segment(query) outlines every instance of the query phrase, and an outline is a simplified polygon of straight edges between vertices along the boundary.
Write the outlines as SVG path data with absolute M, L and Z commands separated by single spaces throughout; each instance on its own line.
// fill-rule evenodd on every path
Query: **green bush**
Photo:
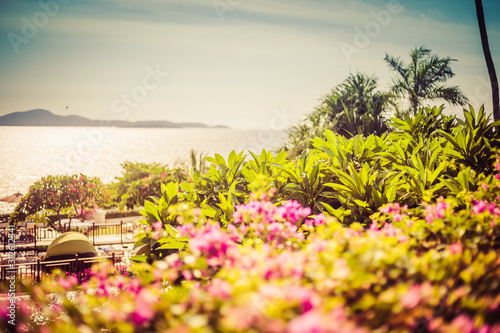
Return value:
M 36 221 L 49 224 L 53 228 L 53 219 L 46 218 L 49 212 L 56 214 L 59 223 L 58 228 L 61 229 L 61 214 L 68 213 L 69 216 L 76 218 L 84 219 L 94 208 L 104 204 L 108 201 L 109 197 L 106 187 L 99 178 L 92 178 L 81 174 L 79 175 L 48 176 L 42 178 L 30 186 L 28 193 L 22 198 L 11 215 L 10 220 L 15 223 L 23 222 L 27 219 L 32 217 Z
M 276 156 L 264 150 L 259 156 L 250 152 L 251 159 L 241 153 L 232 152 L 226 160 L 218 154 L 213 158 L 207 158 L 211 168 L 204 174 L 196 170 L 191 171 L 192 182 L 180 182 L 183 200 L 199 208 L 204 216 L 226 223 L 231 222 L 235 206 L 250 201 L 251 184 L 259 177 L 265 177 L 268 190 L 272 186 L 275 190 L 273 201 L 278 204 L 285 200 L 296 200 L 301 204 L 310 208 L 314 214 L 323 213 L 336 217 L 345 224 L 369 221 L 372 214 L 385 204 L 392 201 L 418 208 L 422 201 L 434 201 L 441 196 L 461 197 L 469 192 L 477 190 L 483 181 L 487 181 L 493 174 L 498 138 L 497 124 L 489 124 L 482 108 L 476 116 L 472 108 L 463 111 L 466 121 L 459 121 L 451 128 L 455 118 L 440 116 L 441 108 L 422 109 L 415 118 L 393 123 L 398 130 L 388 134 L 367 136 L 357 135 L 350 139 L 326 129 L 323 138 L 315 137 L 311 142 L 312 149 L 305 149 L 297 160 L 290 160 L 284 151 Z M 461 142 L 462 134 L 468 138 L 468 144 Z M 426 122 L 427 116 L 435 120 L 435 124 Z
M 446 126 L 437 123 L 420 132 L 401 123 L 399 131 L 382 135 L 344 137 L 327 130 L 324 138 L 315 138 L 297 160 L 289 160 L 284 152 L 275 156 L 265 151 L 248 159 L 241 153 L 232 152 L 226 161 L 220 154 L 206 160 L 212 165 L 205 174 L 192 170 L 192 182 L 161 184 L 161 196 L 144 201 L 144 227 L 138 235 L 135 247 L 139 249 L 132 277 L 116 275 L 111 268 L 96 268 L 88 281 L 80 285 L 75 277 L 57 277 L 43 280 L 40 284 L 24 283 L 23 288 L 31 297 L 16 304 L 16 318 L 27 332 L 57 331 L 157 332 L 261 332 L 500 332 L 500 159 L 495 156 L 497 141 L 497 124 L 488 124 L 482 109 L 478 114 L 465 110 L 465 119 L 452 128 L 453 138 L 446 134 Z M 0 313 L 2 329 L 8 327 L 6 311 Z M 7 300 L 1 300 L 0 309 L 7 309 Z
M 169 182 L 177 182 L 189 179 L 186 171 L 181 168 L 170 168 L 166 166 L 155 163 L 152 164 L 125 162 L 122 166 L 124 170 L 123 176 L 116 178 L 117 182 L 111 184 L 109 188 L 112 194 L 111 198 L 113 202 L 121 208 L 133 209 L 136 206 L 142 206 L 145 200 L 149 200 L 151 196 L 161 196 L 161 184 L 165 184 Z
M 395 203 L 385 205 L 372 215 L 369 229 L 356 222 L 347 228 L 334 219 L 319 215 L 303 220 L 312 212 L 295 201 L 286 201 L 277 206 L 266 199 L 254 200 L 235 208 L 233 223 L 223 224 L 207 220 L 197 211 L 174 208 L 179 236 L 188 238 L 186 251 L 171 254 L 151 265 L 138 264 L 132 269 L 133 277 L 116 275 L 114 269 L 103 267 L 95 268 L 88 281 L 80 285 L 75 277 L 61 276 L 45 280 L 39 285 L 25 284 L 30 298 L 18 300 L 16 317 L 29 332 L 62 331 L 155 332 L 159 331 L 216 332 L 432 332 L 500 332 L 500 231 L 499 216 L 500 175 L 496 174 L 477 191 L 466 197 L 464 206 L 455 198 L 441 199 L 412 209 Z M 168 198 L 175 198 L 173 185 L 167 191 Z M 8 326 L 4 311 L 0 324 L 4 328 Z M 0 309 L 6 309 L 8 300 L 1 300 Z
M 352 74 L 333 89 L 331 93 L 323 98 L 320 105 L 306 117 L 304 121 L 293 127 L 288 132 L 288 137 L 280 150 L 288 152 L 290 157 L 297 157 L 306 149 L 311 147 L 311 140 L 317 137 L 322 137 L 325 130 L 331 130 L 348 138 L 359 134 L 364 135 L 375 134 L 380 135 L 388 130 L 384 116 L 390 110 L 394 107 L 392 95 L 378 91 L 376 78 L 358 72 L 356 75 Z

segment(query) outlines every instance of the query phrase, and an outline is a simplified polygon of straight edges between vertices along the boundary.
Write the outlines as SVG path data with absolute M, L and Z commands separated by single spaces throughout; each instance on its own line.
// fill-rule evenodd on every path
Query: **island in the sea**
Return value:
M 36 109 L 27 111 L 11 113 L 0 117 L 0 126 L 69 126 L 102 127 L 121 127 L 144 128 L 229 128 L 226 126 L 210 126 L 205 124 L 193 122 L 185 123 L 176 123 L 168 121 L 159 120 L 149 121 L 138 121 L 134 122 L 121 120 L 93 120 L 83 117 L 74 115 L 64 116 L 57 115 L 47 110 L 41 109 Z

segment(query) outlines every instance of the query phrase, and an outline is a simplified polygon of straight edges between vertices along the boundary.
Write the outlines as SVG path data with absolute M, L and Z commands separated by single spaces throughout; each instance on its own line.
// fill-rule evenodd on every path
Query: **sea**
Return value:
M 216 152 L 226 159 L 231 151 L 260 152 L 264 149 L 273 150 L 279 146 L 287 135 L 283 130 L 260 129 L 248 129 L 244 130 L 223 128 L 140 128 L 66 127 L 0 126 L 0 198 L 19 192 L 25 194 L 34 182 L 47 175 L 59 175 L 84 174 L 94 177 L 98 177 L 105 183 L 110 183 L 123 173 L 122 165 L 125 161 L 164 164 L 171 167 L 189 165 L 191 151 L 207 156 L 214 156 Z M 12 212 L 16 205 L 0 201 L 0 215 Z

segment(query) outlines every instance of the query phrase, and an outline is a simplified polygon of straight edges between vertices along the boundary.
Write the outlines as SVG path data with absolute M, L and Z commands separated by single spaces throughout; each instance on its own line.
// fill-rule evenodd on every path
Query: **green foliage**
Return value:
M 208 170 L 207 164 L 205 159 L 206 155 L 202 152 L 197 153 L 194 149 L 190 150 L 190 164 L 191 168 L 195 171 L 199 171 L 200 173 L 204 173 Z
M 320 110 L 325 113 L 330 122 L 334 124 L 333 130 L 338 133 L 347 137 L 353 136 L 357 134 L 381 134 L 387 130 L 383 120 L 383 114 L 391 100 L 391 96 L 387 94 L 377 91 L 377 79 L 359 73 L 355 75 L 351 74 L 347 79 L 333 90 L 332 93 L 325 98 L 324 103 L 328 108 Z
M 395 189 L 393 185 L 397 179 L 396 175 L 390 173 L 388 168 L 380 163 L 379 154 L 388 149 L 388 140 L 386 135 L 379 137 L 374 135 L 364 138 L 360 135 L 347 139 L 328 130 L 325 133 L 326 141 L 318 138 L 313 140 L 314 152 L 318 157 L 327 162 L 329 174 L 333 175 L 333 182 L 325 185 L 330 189 L 327 195 L 335 199 L 337 210 L 332 210 L 331 206 L 323 204 L 327 213 L 337 217 L 343 222 L 344 216 L 351 215 L 345 222 L 359 221 L 363 222 L 379 207 L 389 201 L 393 201 L 395 197 Z
M 245 162 L 245 156 L 241 151 L 238 155 L 233 150 L 229 155 L 227 161 L 220 155 L 216 154 L 214 158 L 206 156 L 206 160 L 211 164 L 208 172 L 203 175 L 197 170 L 192 170 L 192 183 L 185 182 L 181 185 L 189 201 L 202 208 L 205 214 L 210 217 L 224 222 L 231 221 L 234 205 L 242 203 L 247 199 L 249 194 L 247 188 L 248 183 L 243 174 L 243 166 Z
M 388 140 L 386 135 L 379 136 L 373 135 L 366 137 L 358 135 L 350 139 L 348 139 L 329 130 L 325 130 L 326 141 L 320 138 L 316 138 L 311 141 L 314 147 L 313 153 L 318 154 L 323 159 L 329 161 L 331 168 L 346 171 L 348 166 L 349 162 L 353 162 L 357 166 L 364 162 L 373 163 L 376 159 L 378 154 L 388 149 Z
M 316 137 L 322 137 L 325 130 L 331 130 L 348 138 L 359 134 L 364 135 L 376 134 L 380 135 L 388 130 L 384 118 L 384 114 L 393 107 L 392 96 L 377 90 L 377 80 L 364 74 L 351 75 L 343 82 L 334 88 L 331 93 L 322 100 L 320 106 L 307 116 L 306 120 L 289 131 L 287 140 L 281 150 L 288 151 L 290 157 L 299 156 L 303 150 L 311 147 L 310 141 Z
M 490 119 L 486 116 L 483 105 L 476 114 L 472 106 L 469 106 L 469 110 L 464 109 L 464 120 L 458 120 L 459 125 L 454 128 L 451 134 L 441 130 L 439 134 L 446 138 L 453 150 L 449 150 L 449 156 L 456 159 L 465 165 L 469 166 L 475 170 L 480 170 L 488 174 L 493 173 L 493 163 L 496 157 L 496 150 L 500 148 L 500 133 L 499 131 L 500 121 L 490 123 Z
M 388 171 L 384 171 L 380 168 L 380 164 L 372 165 L 364 163 L 357 169 L 351 161 L 345 171 L 339 170 L 335 171 L 338 181 L 324 185 L 329 186 L 336 192 L 335 196 L 340 201 L 342 208 L 349 211 L 352 216 L 351 222 L 356 222 L 370 223 L 370 216 L 382 206 L 395 200 L 396 196 L 396 188 L 395 183 L 400 179 L 395 175 L 391 175 Z
M 142 206 L 145 200 L 147 200 L 152 196 L 160 196 L 161 192 L 161 183 L 165 184 L 171 181 L 174 182 L 187 180 L 187 174 L 183 169 L 179 168 L 171 169 L 166 166 L 155 163 L 152 164 L 125 162 L 122 166 L 124 170 L 123 176 L 115 178 L 118 181 L 110 185 L 110 190 L 112 194 L 112 200 L 121 208 L 125 207 L 131 210 L 135 206 Z
M 408 113 L 402 114 L 402 119 L 396 118 L 390 118 L 391 122 L 387 125 L 394 127 L 397 131 L 405 133 L 415 137 L 423 136 L 425 138 L 429 139 L 435 136 L 439 130 L 449 133 L 452 133 L 453 129 L 457 123 L 455 116 L 446 116 L 443 112 L 443 106 L 430 108 L 429 107 L 421 108 L 413 117 Z
M 290 220 L 304 208 L 289 204 L 285 220 L 269 223 L 277 208 L 268 201 L 252 202 L 246 209 L 253 209 L 239 226 L 233 224 L 224 231 L 217 223 L 201 225 L 184 210 L 185 223 L 194 229 L 189 234 L 191 249 L 170 255 L 150 265 L 137 264 L 132 268 L 133 276 L 118 276 L 115 269 L 106 266 L 94 267 L 87 282 L 79 285 L 76 279 L 57 275 L 36 284 L 25 281 L 22 286 L 30 297 L 18 298 L 15 317 L 31 332 L 79 331 L 84 327 L 90 331 L 127 332 L 189 331 L 196 332 L 263 332 L 273 328 L 273 332 L 455 332 L 499 332 L 500 268 L 499 179 L 500 175 L 496 173 L 485 185 L 465 198 L 465 206 L 457 205 L 455 198 L 440 199 L 435 203 L 412 209 L 395 204 L 386 205 L 372 215 L 372 225 L 366 231 L 359 222 L 347 227 L 332 219 L 316 216 L 287 238 L 282 239 L 282 246 L 275 246 L 275 238 L 263 238 L 261 233 L 247 231 L 251 223 L 265 227 L 256 229 L 268 231 L 270 225 L 291 227 Z M 4 315 L 0 320 L 0 328 L 8 327 Z M 7 307 L 9 300 L 0 300 L 0 306 Z M 174 197 L 175 184 L 172 184 L 169 196 Z
M 323 202 L 326 202 L 332 196 L 326 191 L 327 184 L 331 179 L 333 175 L 326 172 L 325 166 L 318 158 L 310 155 L 308 150 L 305 150 L 296 162 L 289 162 L 283 165 L 277 165 L 277 169 L 281 171 L 281 183 L 287 184 L 282 189 L 282 197 L 287 200 L 297 200 L 302 206 L 309 207 L 316 213 L 321 212 L 324 208 Z
M 16 207 L 11 216 L 11 220 L 16 223 L 23 221 L 30 216 L 34 216 L 41 221 L 46 221 L 44 216 L 47 211 L 57 213 L 59 220 L 59 227 L 61 227 L 60 213 L 65 212 L 72 212 L 74 218 L 84 218 L 88 210 L 92 210 L 97 206 L 104 204 L 109 199 L 109 194 L 105 191 L 105 187 L 102 183 L 99 178 L 91 178 L 84 175 L 74 175 L 70 176 L 47 176 L 36 182 L 31 186 L 28 193 L 24 196 Z
M 467 98 L 463 94 L 457 86 L 445 86 L 440 84 L 455 76 L 449 64 L 456 60 L 449 57 L 441 58 L 437 55 L 431 55 L 431 50 L 425 48 L 421 46 L 410 51 L 410 61 L 407 65 L 399 58 L 395 58 L 386 54 L 384 59 L 393 71 L 397 72 L 397 78 L 393 79 L 392 90 L 395 95 L 407 99 L 410 104 L 410 111 L 413 115 L 417 114 L 419 108 L 425 100 L 443 100 L 451 103 L 455 105 L 463 105 L 467 102 Z
M 477 116 L 473 110 L 465 112 L 464 121 L 442 115 L 442 107 L 436 108 L 424 108 L 413 118 L 407 115 L 403 120 L 393 119 L 392 125 L 398 130 L 378 136 L 373 134 L 368 136 L 357 135 L 349 138 L 326 129 L 321 137 L 313 138 L 309 144 L 313 148 L 304 150 L 297 160 L 289 160 L 285 151 L 275 156 L 264 150 L 259 155 L 249 152 L 250 157 L 247 161 L 242 153 L 231 152 L 227 162 L 221 155 L 206 159 L 212 164 L 206 175 L 192 170 L 192 183 L 184 182 L 180 184 L 186 201 L 200 207 L 204 216 L 226 223 L 231 222 L 235 206 L 251 199 L 250 194 L 251 184 L 264 177 L 266 186 L 261 189 L 264 193 L 273 188 L 273 201 L 278 204 L 285 200 L 297 200 L 301 205 L 311 208 L 314 214 L 322 212 L 336 217 L 345 224 L 356 222 L 369 222 L 371 215 L 386 203 L 394 201 L 417 208 L 422 201 L 431 202 L 442 196 L 454 196 L 462 199 L 469 193 L 478 189 L 481 184 L 477 180 L 492 176 L 496 148 L 498 144 L 498 133 L 493 130 L 498 124 L 489 124 L 482 108 Z M 462 138 L 468 138 L 467 144 Z
M 498 332 L 500 313 L 499 254 L 500 234 L 500 158 L 494 156 L 498 141 L 498 123 L 489 124 L 482 108 L 477 115 L 471 108 L 453 128 L 448 127 L 450 118 L 439 117 L 440 109 L 423 109 L 416 118 L 394 123 L 399 131 L 381 135 L 345 137 L 327 130 L 322 137 L 314 138 L 297 160 L 289 160 L 285 152 L 275 156 L 265 150 L 259 155 L 250 152 L 251 158 L 232 152 L 226 161 L 221 155 L 206 159 L 212 164 L 205 174 L 192 169 L 193 182 L 172 182 L 161 186 L 161 196 L 144 202 L 144 229 L 138 235 L 135 248 L 139 248 L 133 278 L 116 277 L 104 270 L 79 288 L 67 280 L 44 280 L 40 285 L 25 284 L 29 304 L 20 304 L 16 315 L 33 331 L 51 330 L 134 331 L 257 332 L 272 329 L 277 332 L 344 331 L 375 332 Z M 49 295 L 56 295 L 63 300 L 53 312 Z M 68 294 L 78 288 L 79 296 L 70 300 Z M 310 216 L 311 210 L 325 215 Z M 436 123 L 425 121 L 428 114 Z M 42 327 L 37 318 L 45 319 Z
M 148 201 L 144 201 L 144 208 L 140 212 L 146 219 L 140 222 L 146 226 L 137 236 L 134 249 L 139 248 L 137 255 L 131 259 L 138 262 L 150 262 L 161 259 L 173 252 L 187 248 L 187 238 L 181 237 L 176 229 L 178 222 L 178 204 L 183 198 L 178 183 L 169 182 L 171 183 L 161 185 L 161 197 L 157 198 L 153 197 L 154 202 Z M 193 207 L 193 205 L 185 204 L 181 208 L 186 210 Z

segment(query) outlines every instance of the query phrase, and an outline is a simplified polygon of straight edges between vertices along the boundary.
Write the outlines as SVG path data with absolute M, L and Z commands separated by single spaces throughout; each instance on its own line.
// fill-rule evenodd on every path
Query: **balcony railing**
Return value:
M 126 267 L 130 264 L 129 258 L 123 255 L 117 255 L 113 253 L 109 256 L 102 256 L 79 258 L 77 254 L 71 259 L 52 261 L 42 261 L 38 259 L 32 262 L 19 263 L 14 265 L 6 264 L 0 265 L 0 283 L 5 282 L 9 279 L 15 278 L 17 280 L 28 277 L 32 277 L 35 281 L 39 281 L 44 273 L 50 273 L 55 270 L 59 269 L 64 272 L 68 272 L 71 274 L 81 272 L 95 264 L 109 261 L 118 269 Z

